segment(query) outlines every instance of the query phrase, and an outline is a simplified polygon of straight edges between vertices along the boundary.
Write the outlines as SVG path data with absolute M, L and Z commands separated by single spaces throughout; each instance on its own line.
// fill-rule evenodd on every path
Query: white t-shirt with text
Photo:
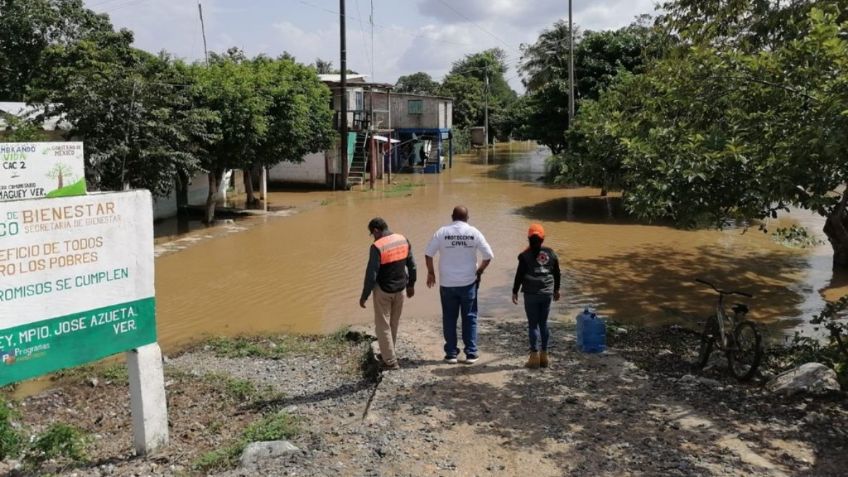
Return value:
M 492 250 L 482 233 L 477 229 L 465 222 L 457 221 L 440 228 L 434 235 L 426 247 L 425 254 L 429 257 L 434 257 L 439 253 L 439 273 L 440 285 L 446 287 L 460 287 L 470 285 L 476 281 L 477 259 L 478 250 L 484 260 L 490 260 L 494 257 Z

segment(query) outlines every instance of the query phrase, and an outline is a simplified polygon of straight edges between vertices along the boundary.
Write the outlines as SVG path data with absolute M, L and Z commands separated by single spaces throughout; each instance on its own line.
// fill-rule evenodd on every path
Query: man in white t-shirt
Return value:
M 427 283 L 428 289 L 436 283 L 433 260 L 436 254 L 440 254 L 439 265 L 440 294 L 443 316 L 443 325 L 445 361 L 451 364 L 457 363 L 458 350 L 457 343 L 457 318 L 461 313 L 462 336 L 467 364 L 475 363 L 478 358 L 477 341 L 477 294 L 480 277 L 489 264 L 493 256 L 492 250 L 482 233 L 474 227 L 468 224 L 468 211 L 466 207 L 456 206 L 452 214 L 452 223 L 439 229 L 428 244 L 425 251 L 428 272 Z M 478 250 L 483 257 L 478 267 L 477 258 Z

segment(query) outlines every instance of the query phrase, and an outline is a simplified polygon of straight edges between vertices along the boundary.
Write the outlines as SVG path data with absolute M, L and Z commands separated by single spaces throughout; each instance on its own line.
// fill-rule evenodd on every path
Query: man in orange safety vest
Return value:
M 399 369 L 398 359 L 395 351 L 400 317 L 402 312 L 405 291 L 407 298 L 414 297 L 414 287 L 417 277 L 416 267 L 413 257 L 410 242 L 403 236 L 389 231 L 387 223 L 382 218 L 376 217 L 369 222 L 368 228 L 375 241 L 370 248 L 369 259 L 365 275 L 363 289 L 360 300 L 360 305 L 363 309 L 372 290 L 374 294 L 375 329 L 380 349 L 380 356 L 384 369 Z

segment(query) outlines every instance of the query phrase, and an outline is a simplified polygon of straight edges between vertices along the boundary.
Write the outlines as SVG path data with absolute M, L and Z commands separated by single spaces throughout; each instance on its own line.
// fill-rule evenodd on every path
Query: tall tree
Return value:
M 439 83 L 433 80 L 429 74 L 424 72 L 418 72 L 413 74 L 402 76 L 396 82 L 394 90 L 399 93 L 410 93 L 430 95 L 434 95 L 438 93 Z
M 776 48 L 789 42 L 807 36 L 810 26 L 807 22 L 797 20 L 806 17 L 813 8 L 826 8 L 834 11 L 840 23 L 848 18 L 848 11 L 843 0 L 725 0 L 718 2 L 708 2 L 697 0 L 666 0 L 661 3 L 662 14 L 658 19 L 658 24 L 671 34 L 676 34 L 685 42 L 710 46 L 721 49 L 730 49 L 750 53 Z
M 439 90 L 439 94 L 445 96 L 453 98 L 453 123 L 456 128 L 464 129 L 482 124 L 485 88 L 484 84 L 476 78 L 462 75 L 449 75 L 444 80 Z
M 214 54 L 210 56 L 210 67 L 196 65 L 193 71 L 199 86 L 197 90 L 199 96 L 197 100 L 200 104 L 219 115 L 221 136 L 200 159 L 201 166 L 208 174 L 208 192 L 206 206 L 205 221 L 210 224 L 214 219 L 215 207 L 226 171 L 230 169 L 246 169 L 256 161 L 256 152 L 269 126 L 266 112 L 268 108 L 268 99 L 260 93 L 252 65 L 239 50 L 231 50 L 223 55 Z
M 568 129 L 569 86 L 568 59 L 570 53 L 568 24 L 559 20 L 550 28 L 543 31 L 535 43 L 522 46 L 522 57 L 519 69 L 528 92 L 522 108 L 513 109 L 510 113 L 518 116 L 513 119 L 517 129 L 516 133 L 519 137 L 536 140 L 549 147 L 555 155 L 561 153 L 569 143 L 564 132 Z M 659 50 L 658 37 L 648 25 L 648 17 L 640 17 L 636 22 L 618 30 L 578 33 L 575 28 L 575 99 L 578 111 L 586 99 L 597 99 L 602 91 L 608 86 L 619 71 L 641 71 L 645 62 Z
M 318 74 L 330 74 L 334 72 L 332 61 L 326 61 L 320 58 L 316 58 L 314 64 L 315 70 L 316 68 Z
M 504 51 L 496 48 L 469 55 L 454 63 L 439 90 L 439 94 L 454 98 L 454 119 L 460 128 L 483 125 L 485 104 L 488 96 L 490 139 L 498 138 L 506 139 L 509 133 L 509 127 L 512 123 L 508 120 L 506 112 L 517 99 L 517 95 L 509 85 L 505 77 L 508 68 Z M 485 84 L 488 77 L 488 90 Z
M 259 92 L 265 97 L 267 109 L 265 113 L 269 127 L 258 144 L 256 155 L 251 167 L 246 167 L 246 175 L 257 167 L 270 167 L 282 162 L 301 162 L 306 154 L 320 151 L 330 147 L 335 139 L 335 132 L 332 122 L 333 113 L 329 106 L 331 99 L 331 92 L 316 76 L 314 70 L 282 57 L 276 60 L 258 58 L 254 60 L 254 71 Z M 248 181 L 248 202 L 253 201 L 252 192 L 252 181 Z
M 48 104 L 47 115 L 61 116 L 72 125 L 68 135 L 86 142 L 86 175 L 91 187 L 106 190 L 120 190 L 127 187 L 147 188 L 156 196 L 166 196 L 173 190 L 174 178 L 198 168 L 198 159 L 192 152 L 196 140 L 210 136 L 209 127 L 215 120 L 207 109 L 195 107 L 191 101 L 189 79 L 172 59 L 165 55 L 155 56 L 132 47 L 132 34 L 126 31 L 116 32 L 101 32 L 70 44 L 51 45 L 42 54 L 41 69 L 33 79 L 28 96 L 28 100 Z
M 848 116 L 848 22 L 843 20 L 841 11 L 835 8 L 815 8 L 791 17 L 790 28 L 808 33 L 749 53 L 747 41 L 744 47 L 702 39 L 694 46 L 682 48 L 652 66 L 646 74 L 624 77 L 611 88 L 611 99 L 601 98 L 601 111 L 593 117 L 580 115 L 581 130 L 595 142 L 609 143 L 619 161 L 626 206 L 637 215 L 648 218 L 666 217 L 687 224 L 709 217 L 718 224 L 729 217 L 756 219 L 774 215 L 790 206 L 812 210 L 827 218 L 824 230 L 834 250 L 834 265 L 848 268 Z M 601 151 L 581 156 L 580 160 L 597 170 Z M 568 180 L 574 171 L 564 158 L 563 180 Z M 784 19 L 787 12 L 781 11 L 775 15 Z M 751 11 L 747 18 L 758 19 Z M 785 7 L 797 13 L 793 5 Z M 782 37 L 771 31 L 770 37 Z
M 568 23 L 559 19 L 553 26 L 542 31 L 535 43 L 521 45 L 521 62 L 519 68 L 525 88 L 531 92 L 540 90 L 549 84 L 568 78 L 568 60 L 570 52 L 570 39 Z M 575 29 L 575 44 L 580 37 L 579 29 Z
M 197 102 L 220 116 L 221 135 L 201 158 L 201 167 L 208 172 L 209 188 L 205 221 L 210 222 L 214 219 L 215 204 L 223 175 L 228 169 L 242 169 L 247 176 L 248 202 L 252 201 L 251 171 L 260 167 L 269 167 L 283 161 L 300 162 L 305 154 L 322 150 L 331 145 L 335 134 L 332 125 L 332 112 L 330 108 L 330 90 L 316 77 L 315 70 L 285 58 L 273 59 L 262 56 L 248 60 L 240 50 L 231 49 L 225 55 L 213 55 L 210 66 L 195 65 L 194 70 L 199 85 Z
M 105 34 L 114 34 L 111 23 L 105 15 L 97 14 L 85 8 L 82 0 L 0 0 L 0 22 L 3 26 L 0 30 L 0 100 L 13 101 L 22 101 L 35 74 L 41 70 L 43 56 L 48 47 L 56 45 L 70 45 L 77 41 Z

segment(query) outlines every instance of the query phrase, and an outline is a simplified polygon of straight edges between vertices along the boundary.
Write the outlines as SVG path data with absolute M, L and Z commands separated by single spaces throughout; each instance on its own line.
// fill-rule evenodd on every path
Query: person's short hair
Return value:
M 378 229 L 379 230 L 384 231 L 388 230 L 388 226 L 385 220 L 379 217 L 376 217 L 371 220 L 368 225 L 368 230 Z

